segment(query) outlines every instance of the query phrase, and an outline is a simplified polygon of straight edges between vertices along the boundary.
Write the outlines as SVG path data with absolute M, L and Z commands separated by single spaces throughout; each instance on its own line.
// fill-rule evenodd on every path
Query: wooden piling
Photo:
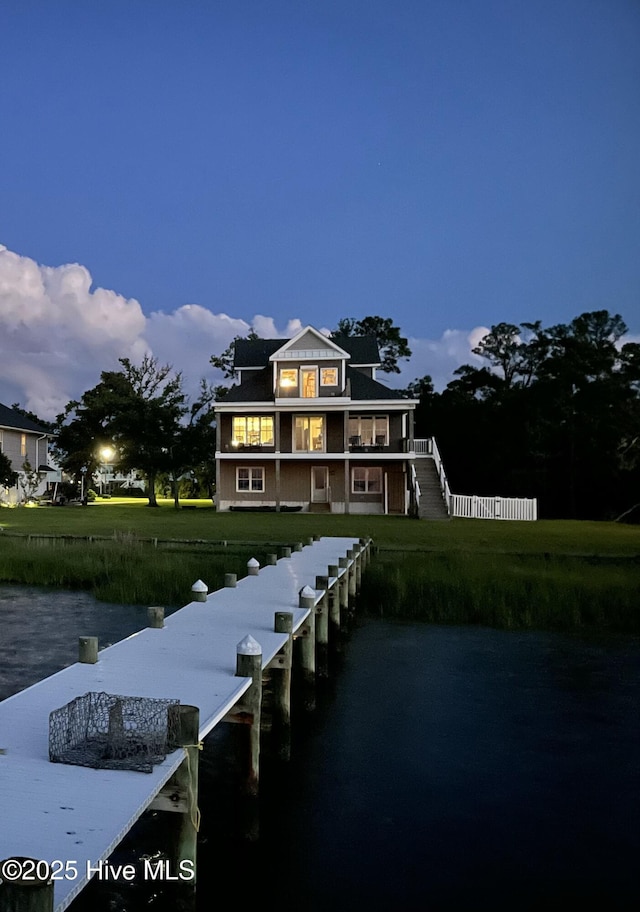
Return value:
M 54 885 L 49 864 L 45 861 L 16 856 L 17 857 L 0 861 L 0 909 L 4 912 L 54 912 Z
M 180 746 L 184 752 L 184 759 L 178 768 L 158 794 L 150 806 L 151 810 L 169 811 L 178 814 L 172 833 L 170 867 L 171 871 L 180 874 L 186 887 L 195 887 L 197 876 L 196 864 L 197 860 L 197 841 L 200 819 L 198 804 L 199 756 L 201 746 L 199 739 L 199 707 L 181 704 L 168 709 L 169 727 L 175 731 L 173 746 Z
M 291 547 L 286 546 L 282 546 L 279 550 L 280 559 L 281 558 L 290 558 L 291 556 Z
M 299 628 L 296 642 L 299 659 L 299 664 L 302 681 L 302 698 L 305 709 L 310 710 L 315 709 L 316 704 L 315 689 L 316 663 L 316 629 L 315 590 L 306 585 L 299 593 L 299 608 L 309 610 L 308 617 Z
M 78 641 L 79 647 L 79 663 L 94 664 L 98 662 L 98 638 L 91 636 L 81 636 Z
M 356 553 L 354 549 L 349 549 L 347 552 L 347 556 L 349 568 L 348 573 L 348 591 L 349 599 L 352 600 L 355 598 L 357 592 L 356 577 Z
M 247 563 L 247 576 L 255 576 L 259 575 L 260 568 L 260 564 L 255 558 L 251 558 Z
M 340 607 L 343 609 L 347 609 L 349 604 L 349 561 L 347 557 L 340 557 L 338 561 L 339 567 L 343 572 L 340 578 Z
M 266 555 L 265 560 L 265 565 L 271 566 L 275 566 L 277 563 L 277 554 L 271 553 Z
M 198 602 L 206 602 L 208 594 L 208 587 L 202 580 L 198 580 L 191 586 L 193 601 Z
M 361 584 L 362 558 L 362 546 L 359 544 L 354 544 L 353 551 L 354 551 L 356 571 L 356 591 L 359 591 Z
M 164 627 L 164 607 L 158 606 L 152 606 L 147 608 L 148 621 L 148 625 L 150 628 L 159 629 Z
M 324 592 L 323 596 L 317 604 L 315 610 L 316 654 L 316 667 L 318 676 L 324 678 L 328 676 L 329 619 L 329 578 L 325 576 L 316 576 L 315 588 Z
M 273 692 L 273 719 L 272 730 L 277 742 L 277 753 L 280 759 L 286 760 L 290 759 L 291 743 L 291 688 L 293 632 L 293 613 L 286 611 L 277 611 L 274 617 L 274 632 L 288 634 L 288 638 L 285 644 L 274 658 L 270 666 L 273 670 L 272 680 Z
M 230 573 L 225 573 L 224 578 L 224 588 L 235 588 L 237 585 L 237 574 L 229 572 Z
M 236 676 L 252 678 L 252 683 L 249 689 L 245 692 L 236 706 L 235 712 L 241 714 L 249 729 L 249 760 L 246 784 L 247 793 L 254 796 L 258 794 L 259 782 L 260 754 L 260 740 L 262 697 L 262 650 L 260 645 L 252 636 L 248 635 L 237 645 L 236 662 Z

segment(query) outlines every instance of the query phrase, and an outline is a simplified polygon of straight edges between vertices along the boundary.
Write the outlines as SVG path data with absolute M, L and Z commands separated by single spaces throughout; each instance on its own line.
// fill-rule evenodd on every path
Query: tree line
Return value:
M 631 513 L 640 501 L 640 344 L 622 341 L 628 330 L 621 316 L 599 310 L 584 313 L 567 323 L 545 327 L 539 322 L 495 324 L 472 351 L 482 360 L 479 365 L 464 364 L 455 371 L 454 378 L 441 393 L 435 392 L 429 375 L 411 384 L 406 393 L 419 399 L 416 415 L 416 435 L 436 437 L 452 490 L 460 493 L 539 498 L 539 515 L 549 518 L 615 519 Z

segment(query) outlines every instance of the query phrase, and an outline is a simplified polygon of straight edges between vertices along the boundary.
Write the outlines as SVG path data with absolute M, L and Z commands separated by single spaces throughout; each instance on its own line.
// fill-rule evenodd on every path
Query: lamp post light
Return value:
M 105 445 L 99 449 L 100 465 L 100 470 L 99 474 L 100 482 L 100 496 L 104 495 L 103 494 L 104 479 L 106 468 L 107 470 L 115 455 L 115 449 L 109 445 Z

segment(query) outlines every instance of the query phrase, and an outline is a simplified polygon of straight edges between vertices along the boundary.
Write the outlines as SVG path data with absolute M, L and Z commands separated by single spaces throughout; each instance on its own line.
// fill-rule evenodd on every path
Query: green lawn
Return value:
M 110 499 L 82 507 L 48 507 L 0 509 L 0 526 L 10 533 L 111 536 L 122 534 L 153 538 L 176 538 L 218 541 L 294 542 L 314 535 L 368 537 L 381 549 L 420 550 L 467 550 L 504 553 L 528 553 L 626 555 L 640 554 L 640 527 L 614 523 L 563 521 L 516 522 L 480 520 L 420 521 L 402 517 L 281 513 L 217 513 L 208 501 L 183 501 L 184 505 L 196 508 L 175 510 L 171 501 L 161 501 L 158 509 L 149 508 L 143 500 Z

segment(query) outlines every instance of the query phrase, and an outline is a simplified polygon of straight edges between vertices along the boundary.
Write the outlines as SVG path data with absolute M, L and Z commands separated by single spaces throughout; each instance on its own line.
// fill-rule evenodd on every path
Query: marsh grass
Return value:
M 3 581 L 48 587 L 90 590 L 97 599 L 110 603 L 158 605 L 180 607 L 191 601 L 191 587 L 196 580 L 202 579 L 211 591 L 223 587 L 225 572 L 237 573 L 238 579 L 245 577 L 247 561 L 254 556 L 263 565 L 266 559 L 266 552 L 250 548 L 189 546 L 185 545 L 159 549 L 131 538 L 111 542 L 78 543 L 63 540 L 41 539 L 26 540 L 6 538 L 0 551 L 0 577 Z
M 191 584 L 201 578 L 212 591 L 223 584 L 225 571 L 246 574 L 246 561 L 253 556 L 262 564 L 267 553 L 313 536 L 371 537 L 378 552 L 364 576 L 361 601 L 373 612 L 445 623 L 481 623 L 499 627 L 555 629 L 595 626 L 631 631 L 640 630 L 640 527 L 613 523 L 565 521 L 516 522 L 473 520 L 430 522 L 390 516 L 215 512 L 209 501 L 190 502 L 191 510 L 175 510 L 171 503 L 162 501 L 159 509 L 149 509 L 143 500 L 126 502 L 113 499 L 82 508 L 0 509 L 0 580 L 44 586 L 87 588 L 101 600 L 126 604 L 184 605 L 189 601 Z M 74 540 L 76 536 L 93 537 L 92 543 Z
M 640 557 L 580 557 L 564 555 L 514 555 L 455 552 L 421 554 L 418 561 L 414 555 L 395 556 L 381 551 L 371 563 L 362 581 L 361 600 L 368 613 L 449 624 L 480 624 L 502 628 L 527 628 L 558 630 L 594 627 L 620 632 L 640 632 Z

